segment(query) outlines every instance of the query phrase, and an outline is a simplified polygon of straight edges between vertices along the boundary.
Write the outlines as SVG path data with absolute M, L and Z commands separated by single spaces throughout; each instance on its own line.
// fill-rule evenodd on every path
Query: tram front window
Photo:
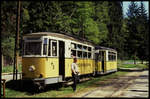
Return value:
M 25 55 L 41 55 L 41 42 L 26 42 L 25 45 Z

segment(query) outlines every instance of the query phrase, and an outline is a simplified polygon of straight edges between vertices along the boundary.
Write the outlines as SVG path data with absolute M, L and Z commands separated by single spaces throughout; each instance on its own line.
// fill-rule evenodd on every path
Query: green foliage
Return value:
M 128 49 L 131 49 L 127 51 L 129 52 L 128 53 L 132 56 L 134 56 L 134 58 L 138 57 L 143 60 L 144 58 L 145 60 L 147 55 L 148 57 L 148 53 L 144 53 L 142 52 L 147 52 L 148 45 L 146 44 L 148 44 L 148 40 L 146 36 L 148 33 L 147 34 L 147 29 L 146 29 L 148 25 L 149 24 L 145 24 L 148 22 L 147 18 L 147 14 L 142 2 L 141 1 L 141 5 L 139 8 L 137 4 L 138 3 L 132 2 L 131 3 L 129 6 L 128 12 L 127 15 L 128 16 L 127 23 L 127 28 L 129 32 L 127 44 Z
M 122 1 L 117 1 L 113 2 L 109 1 L 81 1 L 83 2 L 75 1 L 40 1 L 36 2 L 32 1 L 21 1 L 21 9 L 20 32 L 20 38 L 24 34 L 32 32 L 62 32 L 72 34 L 80 37 L 81 38 L 85 38 L 92 41 L 98 45 L 109 47 L 116 49 L 118 52 L 118 58 L 123 59 L 131 58 L 129 56 L 136 56 L 143 60 L 148 59 L 149 51 L 149 27 L 147 15 L 146 11 L 142 2 L 140 8 L 136 3 L 132 3 L 129 8 L 127 15 L 128 17 L 123 19 L 122 8 Z M 13 61 L 13 53 L 15 41 L 14 37 L 16 32 L 16 22 L 17 2 L 6 1 L 2 1 L 1 14 L 2 25 L 1 26 L 2 40 L 1 38 L 2 44 L 2 54 L 7 57 Z M 146 53 L 141 54 L 143 50 Z
M 16 2 L 8 1 L 2 1 L 1 4 L 2 2 L 1 6 L 2 4 L 1 9 L 1 24 L 2 22 L 1 27 L 1 45 L 2 43 L 1 47 L 2 55 L 6 57 L 4 57 L 7 61 L 8 59 L 8 64 L 12 64 L 14 55 L 14 47 L 15 41 L 14 37 L 16 29 L 15 27 L 16 23 Z
M 118 1 L 114 2 L 107 2 L 109 3 L 104 2 L 104 6 L 106 6 L 101 8 L 105 9 L 104 12 L 102 11 L 103 13 L 101 14 L 105 16 L 105 21 L 102 20 L 103 24 L 106 24 L 105 27 L 106 25 L 105 36 L 106 34 L 105 38 L 102 43 L 103 45 L 108 47 L 116 49 L 119 53 L 120 52 L 122 51 L 124 47 L 123 46 L 124 42 L 124 38 L 123 34 L 124 35 L 122 31 L 122 26 L 123 22 L 122 24 L 123 19 L 122 8 L 122 3 L 121 1 Z M 101 17 L 102 19 L 104 18 L 102 17 Z M 117 56 L 120 57 L 120 56 L 121 55 Z
M 8 38 L 4 39 L 3 38 L 2 45 L 2 52 L 4 56 L 7 56 L 11 58 L 12 59 L 13 59 L 14 53 L 14 45 L 15 39 L 11 37 Z
M 134 68 L 147 69 L 148 67 L 148 65 L 144 64 L 123 64 L 119 67 L 126 68 Z
M 13 65 L 8 65 L 6 66 L 2 66 L 2 73 L 13 73 Z M 22 65 L 18 65 L 18 72 L 22 72 Z
M 149 53 L 148 48 L 149 45 L 147 44 L 149 43 L 148 40 L 150 38 L 146 37 L 150 34 L 149 33 L 147 30 L 149 28 L 148 25 L 147 21 L 148 23 L 147 13 L 144 6 L 143 2 L 142 1 L 140 7 L 139 11 L 140 9 L 138 17 L 138 22 L 139 24 L 137 26 L 138 36 L 139 36 L 138 40 L 140 40 L 139 45 L 140 43 L 138 51 L 138 57 L 142 60 L 148 60 Z M 145 51 L 145 53 L 142 52 Z
M 106 40 L 107 38 L 108 32 L 107 25 L 109 18 L 107 11 L 108 13 L 108 2 L 104 1 L 95 1 L 94 3 L 95 7 L 94 10 L 95 8 L 95 13 L 93 17 L 94 17 L 96 24 L 97 22 L 98 28 L 98 32 L 99 30 L 98 36 L 97 36 L 99 40 L 99 44 Z

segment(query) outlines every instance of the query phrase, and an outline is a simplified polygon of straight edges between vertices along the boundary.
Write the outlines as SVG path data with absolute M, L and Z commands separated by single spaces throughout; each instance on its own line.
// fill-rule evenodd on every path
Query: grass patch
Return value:
M 14 65 L 13 67 L 13 65 L 10 65 L 6 66 L 2 66 L 2 73 L 8 73 L 13 72 Z M 22 65 L 19 64 L 18 67 L 18 72 L 21 72 L 22 70 Z
M 147 69 L 148 67 L 148 65 L 144 64 L 123 64 L 119 67 L 126 68 L 134 68 Z
M 37 94 L 32 95 L 27 92 L 23 91 L 22 93 L 22 91 L 18 91 L 8 88 L 6 88 L 6 97 L 66 97 L 71 95 L 75 95 L 74 94 L 73 90 L 71 86 L 67 86 L 69 87 L 63 87 L 56 89 L 49 90 L 51 89 L 49 89 L 45 92 L 44 92 Z M 128 72 L 119 71 L 111 74 L 108 74 L 103 76 L 93 77 L 91 77 L 91 80 L 87 81 L 77 84 L 77 91 L 78 93 L 85 92 L 89 90 L 91 89 L 89 88 L 95 88 L 99 86 L 96 86 L 96 83 L 100 81 L 103 81 L 107 79 L 107 80 L 109 79 L 116 78 L 123 75 L 127 74 Z M 57 88 L 57 85 L 53 85 L 56 86 Z M 16 86 L 15 84 L 14 86 Z
M 140 61 L 136 62 L 138 64 L 128 63 L 129 62 L 133 62 L 135 60 L 118 60 L 117 63 L 118 68 L 137 68 L 144 69 L 148 69 L 150 67 L 148 66 L 149 64 L 145 61 L 144 65 L 143 63 L 142 65 Z

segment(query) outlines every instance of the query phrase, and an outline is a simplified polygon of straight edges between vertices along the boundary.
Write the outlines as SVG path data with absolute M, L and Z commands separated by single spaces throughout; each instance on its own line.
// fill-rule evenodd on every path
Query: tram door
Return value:
M 105 60 L 104 55 L 104 51 L 102 51 L 102 70 L 104 74 L 104 62 Z
M 59 41 L 59 75 L 62 76 L 63 80 L 64 79 L 65 71 L 65 45 L 63 41 Z

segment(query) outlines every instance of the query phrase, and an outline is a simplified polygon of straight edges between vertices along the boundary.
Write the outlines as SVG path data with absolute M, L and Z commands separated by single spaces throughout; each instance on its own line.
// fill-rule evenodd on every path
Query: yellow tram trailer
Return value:
M 109 48 L 101 46 L 96 46 L 95 49 L 95 74 L 106 74 L 112 72 L 116 72 L 117 70 L 117 51 L 111 48 Z
M 73 57 L 77 57 L 78 61 L 77 62 L 79 68 L 80 76 L 86 75 L 89 74 L 102 74 L 110 72 L 117 71 L 117 51 L 114 50 L 109 48 L 99 47 L 95 47 L 95 45 L 90 42 L 85 40 L 81 40 L 74 37 L 58 33 L 44 32 L 37 32 L 39 33 L 35 33 L 25 34 L 23 37 L 23 46 L 22 67 L 22 80 L 26 80 L 24 81 L 30 80 L 34 82 L 34 84 L 40 85 L 44 85 L 62 82 L 66 81 L 72 77 L 71 72 L 71 65 L 73 61 Z M 110 56 L 109 58 L 109 53 L 115 56 L 112 61 Z M 103 57 L 103 62 L 102 60 Z

